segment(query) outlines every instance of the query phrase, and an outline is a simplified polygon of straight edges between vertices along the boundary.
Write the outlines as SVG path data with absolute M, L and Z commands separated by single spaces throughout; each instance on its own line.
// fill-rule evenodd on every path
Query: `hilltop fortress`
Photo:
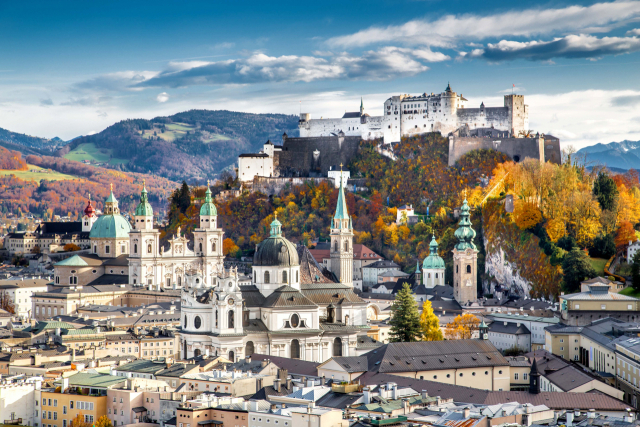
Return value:
M 383 116 L 370 116 L 364 112 L 364 107 L 361 101 L 360 112 L 346 112 L 342 118 L 330 119 L 311 119 L 308 113 L 301 113 L 299 123 L 300 137 L 315 137 L 337 135 L 341 132 L 346 136 L 356 136 L 366 140 L 382 138 L 385 144 L 398 142 L 404 137 L 430 132 L 440 132 L 444 137 L 463 127 L 470 129 L 489 128 L 506 132 L 515 137 L 526 132 L 529 128 L 528 106 L 524 104 L 524 95 L 505 95 L 503 107 L 485 107 L 483 102 L 478 108 L 467 108 L 467 99 L 452 90 L 449 84 L 444 92 L 438 94 L 400 95 L 390 97 L 384 102 Z
M 393 146 L 400 142 L 402 138 L 436 131 L 449 138 L 448 165 L 453 166 L 465 153 L 480 149 L 492 149 L 506 154 L 517 163 L 527 158 L 561 163 L 560 140 L 550 135 L 530 134 L 528 106 L 524 102 L 524 95 L 504 95 L 504 105 L 500 107 L 486 107 L 482 102 L 478 108 L 467 108 L 467 99 L 455 92 L 447 85 L 445 91 L 439 94 L 403 95 L 392 96 L 384 102 L 383 116 L 371 116 L 365 113 L 362 100 L 358 112 L 346 112 L 341 118 L 311 119 L 309 113 L 301 113 L 299 123 L 299 137 L 289 137 L 283 134 L 283 145 L 277 145 L 267 142 L 260 153 L 239 155 L 238 174 L 240 181 L 246 182 L 253 181 L 255 177 L 271 178 L 284 177 L 326 177 L 329 169 L 341 163 L 346 164 L 357 154 L 360 140 L 380 140 L 379 152 L 393 159 Z

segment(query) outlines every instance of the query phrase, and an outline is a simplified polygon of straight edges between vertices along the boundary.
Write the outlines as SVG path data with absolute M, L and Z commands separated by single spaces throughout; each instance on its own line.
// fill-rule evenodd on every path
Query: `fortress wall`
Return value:
M 348 165 L 352 158 L 357 154 L 361 137 L 357 136 L 338 137 L 333 136 L 329 137 L 297 138 L 285 138 L 282 151 L 275 153 L 279 176 L 307 176 L 314 174 L 326 176 L 330 166 L 336 166 L 341 164 Z M 313 154 L 317 151 L 318 155 Z
M 470 108 L 458 109 L 457 114 L 459 127 L 466 124 L 470 129 L 479 128 L 492 128 L 510 131 L 511 127 L 509 112 L 506 107 L 491 107 L 483 109 L 475 108 Z
M 562 154 L 559 139 L 549 136 L 545 136 L 544 143 L 544 154 L 545 160 L 553 163 L 560 164 L 562 160 Z
M 313 178 L 303 177 L 281 178 L 255 177 L 252 183 L 245 186 L 253 192 L 261 192 L 269 196 L 278 194 L 283 190 L 290 187 L 303 184 L 306 182 L 313 182 L 317 184 L 325 181 L 332 187 L 334 186 L 334 182 L 333 178 Z
M 493 149 L 508 155 L 512 160 L 520 162 L 529 157 L 541 161 L 545 161 L 544 138 L 499 138 L 457 137 L 451 136 L 449 139 L 449 150 L 448 165 L 451 166 L 465 154 L 471 151 L 481 149 Z

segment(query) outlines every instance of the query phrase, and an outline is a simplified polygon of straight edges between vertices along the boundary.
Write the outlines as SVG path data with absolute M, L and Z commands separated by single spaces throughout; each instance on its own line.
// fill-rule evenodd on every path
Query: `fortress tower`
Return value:
M 477 257 L 478 251 L 473 241 L 476 235 L 476 233 L 471 226 L 470 215 L 470 209 L 465 197 L 460 214 L 459 227 L 454 234 L 458 241 L 453 250 L 453 277 L 454 299 L 461 305 L 471 302 L 477 302 Z
M 508 119 L 511 125 L 511 129 L 510 130 L 512 137 L 518 137 L 521 131 L 529 130 L 528 106 L 524 104 L 524 95 L 513 95 L 504 95 L 504 105 L 508 111 Z

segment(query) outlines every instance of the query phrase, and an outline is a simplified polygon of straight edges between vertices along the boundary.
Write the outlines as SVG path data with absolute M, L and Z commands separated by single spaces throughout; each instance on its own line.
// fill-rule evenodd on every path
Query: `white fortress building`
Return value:
M 485 107 L 483 102 L 478 108 L 467 108 L 467 99 L 452 90 L 449 84 L 444 92 L 438 94 L 404 95 L 393 96 L 385 101 L 382 116 L 370 116 L 365 113 L 362 101 L 359 112 L 346 112 L 342 118 L 328 119 L 311 119 L 309 113 L 301 113 L 299 123 L 300 137 L 334 136 L 341 133 L 345 136 L 356 136 L 366 140 L 371 139 L 383 138 L 385 143 L 399 142 L 404 137 L 430 132 L 440 132 L 444 137 L 463 127 L 470 129 L 491 128 L 509 133 L 510 137 L 518 137 L 521 132 L 529 130 L 528 106 L 524 104 L 524 95 L 504 95 L 504 105 L 500 107 Z

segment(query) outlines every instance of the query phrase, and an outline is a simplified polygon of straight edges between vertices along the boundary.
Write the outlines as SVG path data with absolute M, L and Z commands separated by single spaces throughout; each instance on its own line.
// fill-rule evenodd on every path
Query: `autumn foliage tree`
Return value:
M 445 330 L 447 339 L 472 339 L 479 327 L 480 321 L 477 317 L 470 313 L 466 313 L 461 315 L 456 316 L 452 322 L 448 323 Z
M 240 252 L 240 249 L 231 238 L 226 238 L 223 242 L 223 253 L 225 256 L 229 256 L 234 257 Z
M 69 243 L 64 245 L 63 249 L 65 252 L 69 252 L 78 251 L 82 249 L 77 245 L 72 243 Z
M 542 221 L 542 214 L 540 210 L 536 204 L 533 202 L 518 201 L 515 205 L 514 214 L 516 223 L 520 229 L 524 229 L 523 230 L 532 228 Z
M 70 427 L 92 427 L 91 423 L 85 421 L 84 415 L 82 413 L 78 413 L 76 417 L 72 419 L 70 423 Z
M 99 417 L 95 424 L 95 427 L 113 427 L 113 425 L 111 421 L 107 415 L 102 415 L 104 416 Z
M 434 313 L 431 302 L 429 300 L 425 300 L 420 317 L 420 325 L 423 341 L 439 341 L 444 339 L 440 326 L 439 318 Z
M 637 237 L 635 231 L 631 222 L 627 221 L 623 221 L 618 229 L 616 233 L 615 240 L 615 244 L 617 248 L 621 248 L 628 244 L 629 242 L 633 242 L 637 241 Z

